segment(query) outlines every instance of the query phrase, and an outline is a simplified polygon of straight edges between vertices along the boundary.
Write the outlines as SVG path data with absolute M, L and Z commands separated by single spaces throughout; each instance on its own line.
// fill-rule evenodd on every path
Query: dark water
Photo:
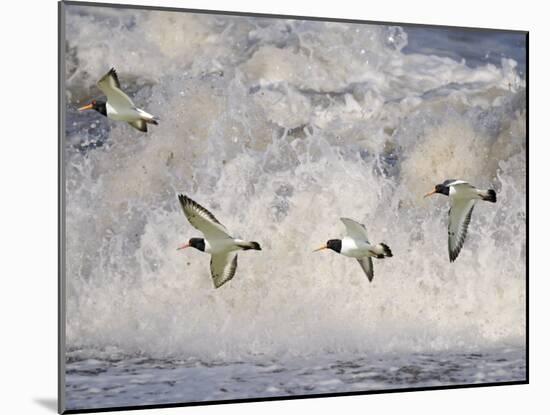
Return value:
M 464 60 L 467 65 L 473 67 L 489 64 L 500 66 L 502 58 L 510 58 L 517 62 L 518 73 L 525 78 L 526 60 L 526 37 L 525 33 L 491 31 L 470 29 L 468 30 L 437 28 L 413 27 L 404 27 L 408 37 L 408 43 L 402 51 L 406 53 L 419 53 L 429 55 L 431 54 L 451 58 L 458 61 Z
M 433 353 L 393 354 L 377 356 L 345 356 L 331 355 L 315 358 L 274 360 L 269 358 L 243 361 L 205 361 L 197 359 L 179 360 L 159 360 L 141 357 L 127 358 L 113 358 L 109 360 L 90 359 L 70 361 L 67 366 L 67 382 L 68 406 L 73 409 L 142 404 L 182 403 L 186 402 L 346 392 L 499 382 L 524 381 L 526 376 L 525 355 L 522 349 L 516 348 L 491 349 L 476 353 Z

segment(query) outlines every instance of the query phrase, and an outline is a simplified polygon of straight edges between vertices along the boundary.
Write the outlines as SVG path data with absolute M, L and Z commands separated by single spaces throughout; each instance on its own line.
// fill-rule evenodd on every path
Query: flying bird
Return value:
M 113 67 L 98 81 L 97 86 L 106 95 L 107 101 L 97 100 L 93 100 L 88 104 L 78 109 L 79 111 L 94 110 L 105 116 L 114 120 L 127 122 L 133 127 L 143 132 L 147 132 L 147 124 L 151 124 L 158 125 L 157 119 L 152 115 L 136 107 L 133 102 L 121 89 L 117 74 Z
M 186 217 L 191 225 L 204 234 L 204 238 L 193 237 L 185 244 L 177 248 L 179 250 L 191 247 L 203 252 L 210 253 L 211 257 L 210 266 L 211 274 L 215 288 L 219 288 L 234 277 L 237 267 L 237 251 L 242 250 L 261 250 L 259 243 L 247 241 L 231 237 L 227 230 L 215 217 L 212 213 L 191 199 L 181 193 L 178 197 L 180 204 Z
M 330 249 L 338 253 L 348 257 L 356 258 L 367 277 L 370 283 L 373 279 L 374 275 L 372 258 L 382 259 L 386 257 L 392 257 L 393 255 L 388 245 L 381 243 L 374 245 L 369 242 L 368 238 L 367 231 L 364 225 L 348 218 L 339 218 L 345 226 L 347 235 L 342 239 L 332 239 L 327 241 L 326 244 L 315 250 L 314 252 L 326 249 Z
M 496 193 L 493 189 L 483 190 L 477 188 L 465 181 L 453 179 L 449 179 L 440 184 L 437 184 L 432 191 L 424 195 L 424 197 L 430 196 L 437 193 L 449 196 L 451 206 L 449 211 L 448 236 L 448 249 L 450 262 L 454 262 L 458 256 L 463 246 L 473 210 L 476 201 L 481 200 L 496 203 Z

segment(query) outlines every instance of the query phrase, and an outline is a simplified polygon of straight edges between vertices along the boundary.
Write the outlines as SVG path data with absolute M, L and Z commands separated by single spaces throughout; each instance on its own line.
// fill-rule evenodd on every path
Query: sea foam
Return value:
M 402 51 L 407 44 L 407 28 L 320 22 L 101 9 L 70 5 L 67 33 L 67 138 L 66 142 L 67 340 L 68 349 L 91 348 L 157 356 L 197 356 L 214 359 L 253 355 L 312 355 L 321 353 L 461 350 L 504 343 L 521 344 L 525 339 L 526 231 L 526 141 L 525 84 L 512 59 L 474 67 L 447 57 Z M 240 253 L 236 278 L 215 291 L 209 273 L 209 257 L 195 250 L 176 251 L 177 246 L 200 233 L 187 223 L 176 198 L 180 191 L 209 209 L 235 236 L 260 241 L 263 251 Z M 497 191 L 497 204 L 477 203 L 465 245 L 456 263 L 449 264 L 447 249 L 447 199 L 441 195 L 424 201 L 422 195 L 444 179 L 457 177 Z M 81 102 L 101 94 L 93 84 L 113 65 L 136 104 L 159 117 L 161 122 L 144 135 L 124 124 L 106 120 L 96 113 L 80 114 L 74 110 Z M 388 243 L 395 256 L 374 263 L 375 279 L 370 284 L 356 262 L 330 252 L 311 253 L 321 242 L 344 235 L 342 215 L 365 223 L 372 241 Z

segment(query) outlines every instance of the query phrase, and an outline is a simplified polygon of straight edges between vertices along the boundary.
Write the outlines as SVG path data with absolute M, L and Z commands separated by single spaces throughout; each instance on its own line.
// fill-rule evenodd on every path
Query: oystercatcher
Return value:
M 370 283 L 373 279 L 374 275 L 372 258 L 382 259 L 386 257 L 392 257 L 393 255 L 388 245 L 381 243 L 374 245 L 369 242 L 366 227 L 360 223 L 348 218 L 340 218 L 346 228 L 347 235 L 342 239 L 332 239 L 327 241 L 326 244 L 315 250 L 314 252 L 326 249 L 330 249 L 338 253 L 348 257 L 356 258 L 367 277 Z
M 210 268 L 213 281 L 215 288 L 219 288 L 234 277 L 237 267 L 237 251 L 242 250 L 261 250 L 260 244 L 256 242 L 246 241 L 231 237 L 228 231 L 215 217 L 212 213 L 191 199 L 181 193 L 178 197 L 180 204 L 186 217 L 192 226 L 204 234 L 204 238 L 192 238 L 185 244 L 177 248 L 178 250 L 192 247 L 200 251 L 211 254 Z
M 448 249 L 450 262 L 454 262 L 458 256 L 463 246 L 473 210 L 476 201 L 481 200 L 496 203 L 496 193 L 493 189 L 483 190 L 477 188 L 465 181 L 453 179 L 447 179 L 442 183 L 436 185 L 432 191 L 423 196 L 427 197 L 437 193 L 449 196 L 451 206 L 449 211 L 448 236 Z

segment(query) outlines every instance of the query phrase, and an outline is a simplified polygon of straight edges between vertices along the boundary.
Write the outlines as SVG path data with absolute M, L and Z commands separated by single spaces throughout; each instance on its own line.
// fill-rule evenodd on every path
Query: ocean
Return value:
M 525 37 L 521 33 L 206 15 L 70 5 L 66 7 L 66 117 L 64 150 L 66 181 L 66 409 L 98 408 L 517 381 L 526 379 L 526 110 Z M 241 252 L 235 278 L 216 291 L 209 275 L 209 256 L 195 250 L 175 251 L 192 236 L 202 236 L 186 221 L 176 197 L 183 192 L 207 208 L 236 236 L 261 242 L 263 251 Z M 464 248 L 455 263 L 449 263 L 447 248 L 447 197 L 421 197 L 448 177 L 464 179 L 479 187 L 496 189 L 497 203 L 476 203 Z M 137 105 L 161 119 L 144 134 L 123 123 L 111 121 L 91 110 L 81 114 L 75 109 L 102 94 L 94 84 L 111 66 L 116 68 L 123 88 Z M 356 261 L 328 252 L 311 252 L 327 240 L 345 235 L 339 217 L 349 217 L 366 224 L 371 241 L 388 243 L 395 256 L 374 262 L 375 279 L 369 283 Z

